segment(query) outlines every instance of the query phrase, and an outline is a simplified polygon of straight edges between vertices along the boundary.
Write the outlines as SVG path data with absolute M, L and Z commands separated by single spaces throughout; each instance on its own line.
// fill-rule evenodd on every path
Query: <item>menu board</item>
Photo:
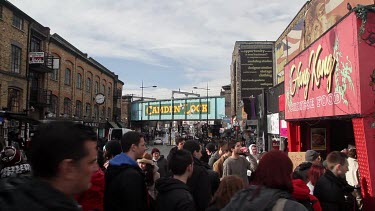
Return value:
M 259 44 L 256 43 L 252 44 L 240 45 L 241 77 L 241 98 L 255 97 L 260 94 L 264 88 L 268 88 L 273 86 L 273 44 Z

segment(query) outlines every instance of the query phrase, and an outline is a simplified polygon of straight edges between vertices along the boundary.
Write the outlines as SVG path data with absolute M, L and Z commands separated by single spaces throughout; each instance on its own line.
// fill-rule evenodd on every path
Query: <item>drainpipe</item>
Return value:
M 32 24 L 34 23 L 29 23 L 28 32 L 27 46 L 26 61 L 26 78 L 27 84 L 26 93 L 26 113 L 27 117 L 29 114 L 29 110 L 30 96 L 29 97 L 30 91 L 30 74 L 29 61 L 29 57 L 31 36 L 31 32 Z

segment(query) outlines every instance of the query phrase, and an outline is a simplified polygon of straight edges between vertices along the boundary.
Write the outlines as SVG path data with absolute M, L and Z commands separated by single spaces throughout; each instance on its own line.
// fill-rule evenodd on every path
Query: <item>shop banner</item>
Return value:
M 285 98 L 286 102 L 285 115 L 285 120 L 319 117 L 323 117 L 343 115 L 360 114 L 360 108 L 358 53 L 357 22 L 355 13 L 352 13 L 340 22 L 285 66 Z

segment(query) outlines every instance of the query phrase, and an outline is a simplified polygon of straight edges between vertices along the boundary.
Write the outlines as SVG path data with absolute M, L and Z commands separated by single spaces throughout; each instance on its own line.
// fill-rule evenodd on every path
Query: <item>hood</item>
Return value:
M 303 180 L 299 179 L 294 179 L 293 181 L 292 179 L 293 189 L 293 197 L 297 200 L 305 200 L 309 198 L 310 191 L 307 185 Z
M 66 195 L 59 191 L 55 189 L 50 185 L 46 182 L 40 179 L 29 177 L 18 177 L 8 181 L 6 188 L 2 187 L 1 186 L 0 197 L 6 196 L 9 200 L 9 204 L 15 203 L 21 198 L 25 199 L 41 206 L 46 210 L 67 211 L 75 211 L 79 210 L 79 206 L 77 202 L 72 198 L 67 197 Z M 17 207 L 17 205 L 15 204 L 10 205 Z
M 249 151 L 251 155 L 255 155 L 252 151 L 251 149 L 254 145 L 256 148 L 256 144 L 251 144 L 248 149 L 249 149 Z
M 136 161 L 131 158 L 126 154 L 125 153 L 121 153 L 117 155 L 109 161 L 109 164 L 113 166 L 120 166 L 125 164 L 138 167 L 138 165 Z
M 171 191 L 171 190 L 180 189 L 184 190 L 189 191 L 189 189 L 187 185 L 181 181 L 173 178 L 161 178 L 157 180 L 155 186 L 156 190 L 160 193 L 165 193 Z

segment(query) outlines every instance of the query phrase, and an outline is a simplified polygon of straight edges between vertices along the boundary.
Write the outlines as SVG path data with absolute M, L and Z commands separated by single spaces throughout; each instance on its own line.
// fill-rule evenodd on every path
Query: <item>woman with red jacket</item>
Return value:
M 298 172 L 293 172 L 293 180 L 292 178 L 293 191 L 292 195 L 295 200 L 302 204 L 307 208 L 311 208 L 315 211 L 322 211 L 322 209 L 319 201 L 315 196 L 310 194 L 310 190 L 305 181 L 301 179 L 299 174 L 298 176 Z

